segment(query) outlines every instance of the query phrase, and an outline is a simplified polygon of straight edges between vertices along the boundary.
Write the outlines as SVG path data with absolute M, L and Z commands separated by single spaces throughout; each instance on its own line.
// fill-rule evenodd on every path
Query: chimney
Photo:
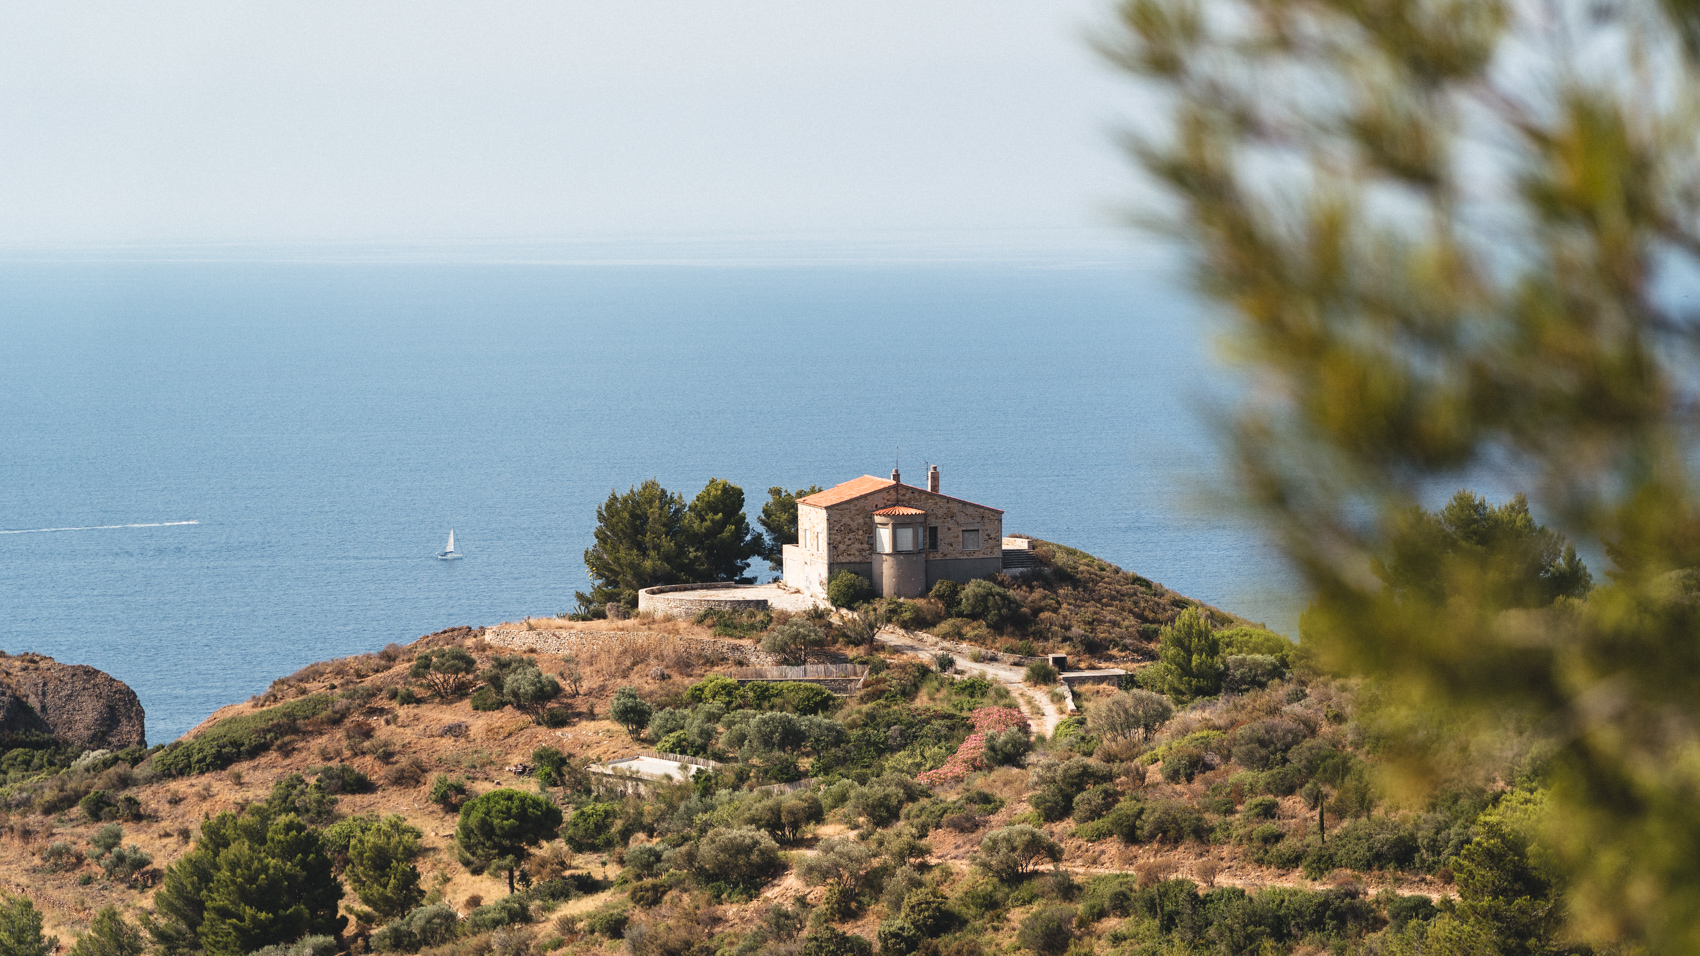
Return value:
M 891 481 L 898 484 L 901 484 L 901 480 L 900 471 L 895 467 L 891 473 Z
M 934 493 L 939 493 L 940 483 L 940 477 L 937 465 L 930 465 L 927 474 L 927 491 Z

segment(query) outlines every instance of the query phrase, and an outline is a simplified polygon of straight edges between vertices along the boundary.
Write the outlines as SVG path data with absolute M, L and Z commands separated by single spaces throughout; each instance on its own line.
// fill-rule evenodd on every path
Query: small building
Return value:
M 926 489 L 904 484 L 896 469 L 888 480 L 866 475 L 798 500 L 798 543 L 783 548 L 783 581 L 806 594 L 825 596 L 828 578 L 845 569 L 869 578 L 878 596 L 913 598 L 927 593 L 938 580 L 970 581 L 1003 571 L 1002 510 L 941 494 L 938 467 L 929 469 Z

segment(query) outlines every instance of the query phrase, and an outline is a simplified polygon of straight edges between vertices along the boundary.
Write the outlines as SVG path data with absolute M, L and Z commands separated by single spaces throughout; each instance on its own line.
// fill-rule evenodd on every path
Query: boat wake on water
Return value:
M 199 525 L 199 520 L 186 520 L 164 522 L 123 524 L 100 526 L 68 527 L 9 530 L 0 530 L 0 535 L 8 535 L 61 532 L 163 527 L 190 525 Z

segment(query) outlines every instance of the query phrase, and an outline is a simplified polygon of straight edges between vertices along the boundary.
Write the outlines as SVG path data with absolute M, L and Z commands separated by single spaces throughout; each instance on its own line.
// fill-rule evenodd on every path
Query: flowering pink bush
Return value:
M 974 710 L 968 717 L 974 731 L 944 765 L 935 770 L 923 772 L 917 775 L 917 780 L 928 786 L 958 781 L 975 771 L 988 769 L 985 753 L 987 738 L 1012 728 L 1019 728 L 1025 733 L 1030 728 L 1025 715 L 1017 709 L 1002 707 L 985 707 Z

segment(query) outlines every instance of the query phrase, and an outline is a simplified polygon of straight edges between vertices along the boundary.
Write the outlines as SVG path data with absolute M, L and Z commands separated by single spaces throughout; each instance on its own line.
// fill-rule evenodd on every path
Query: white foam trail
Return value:
M 49 528 L 13 530 L 0 530 L 0 535 L 78 531 L 161 527 L 191 525 L 199 525 L 198 520 L 188 520 L 152 523 L 139 523 L 98 526 Z

